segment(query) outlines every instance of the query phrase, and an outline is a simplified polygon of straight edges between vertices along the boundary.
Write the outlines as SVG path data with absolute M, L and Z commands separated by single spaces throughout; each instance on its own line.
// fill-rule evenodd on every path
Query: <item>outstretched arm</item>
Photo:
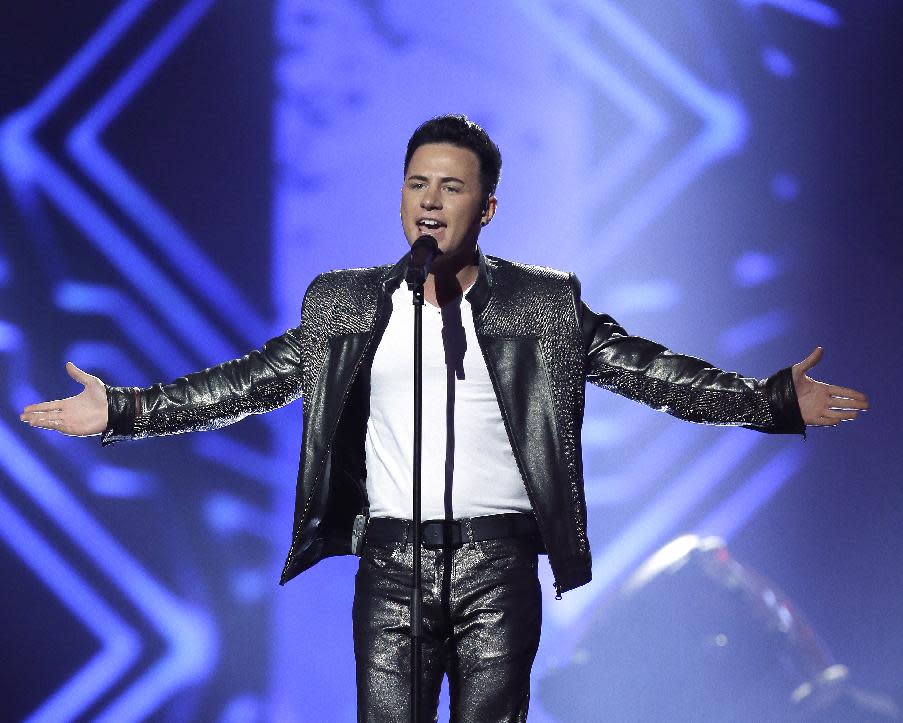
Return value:
M 805 373 L 819 362 L 823 355 L 823 347 L 817 347 L 806 359 L 792 366 L 792 376 L 803 421 L 810 426 L 834 426 L 844 421 L 851 421 L 857 417 L 859 412 L 869 409 L 869 401 L 864 393 L 851 389 L 824 383 L 811 378 Z
M 106 429 L 108 422 L 108 408 L 105 384 L 97 377 L 86 373 L 71 362 L 67 362 L 66 371 L 72 379 L 85 386 L 79 394 L 64 399 L 42 402 L 26 406 L 20 416 L 22 421 L 34 427 L 52 429 L 67 435 L 76 436 L 85 436 L 98 435 Z
M 103 434 L 102 443 L 108 444 L 124 439 L 131 439 L 221 428 L 248 415 L 266 412 L 288 403 L 301 395 L 302 364 L 295 329 L 284 334 L 269 341 L 263 347 L 240 358 L 181 377 L 167 384 L 156 384 L 145 388 L 105 386 L 101 380 L 82 371 L 69 362 L 67 370 L 72 378 L 85 385 L 85 390 L 73 397 L 26 406 L 19 418 L 33 426 L 56 430 L 62 433 L 77 436 Z
M 800 414 L 790 367 L 763 380 L 724 371 L 701 359 L 676 353 L 655 342 L 630 335 L 608 315 L 595 313 L 581 302 L 580 308 L 586 355 L 586 375 L 587 381 L 682 419 L 698 423 L 741 426 L 769 433 L 805 433 L 805 423 Z
M 806 372 L 819 362 L 823 354 L 822 347 L 816 348 L 806 359 L 763 380 L 754 379 L 722 371 L 699 359 L 677 354 L 656 343 L 629 335 L 609 316 L 596 314 L 581 303 L 583 332 L 587 351 L 587 377 L 588 381 L 690 421 L 708 423 L 741 425 L 762 431 L 804 433 L 805 426 L 831 426 L 854 419 L 869 406 L 866 395 L 856 390 L 824 383 L 808 377 Z

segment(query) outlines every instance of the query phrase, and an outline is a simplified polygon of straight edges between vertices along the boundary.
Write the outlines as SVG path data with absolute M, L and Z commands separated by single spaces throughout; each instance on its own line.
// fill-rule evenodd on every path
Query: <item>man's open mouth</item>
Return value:
M 418 228 L 425 233 L 430 233 L 438 230 L 444 228 L 446 224 L 435 219 L 427 218 L 420 218 L 417 223 Z

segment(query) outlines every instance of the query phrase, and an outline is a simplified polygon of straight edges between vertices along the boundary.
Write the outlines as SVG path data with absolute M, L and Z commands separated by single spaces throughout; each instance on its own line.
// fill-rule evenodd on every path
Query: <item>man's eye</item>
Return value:
M 456 193 L 460 192 L 460 188 L 452 186 L 448 186 L 447 185 L 446 190 L 451 192 Z

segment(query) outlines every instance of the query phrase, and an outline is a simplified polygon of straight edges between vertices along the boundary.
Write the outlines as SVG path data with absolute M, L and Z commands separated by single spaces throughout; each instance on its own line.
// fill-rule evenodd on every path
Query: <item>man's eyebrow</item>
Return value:
M 456 182 L 461 184 L 466 185 L 465 181 L 456 177 L 448 176 L 440 178 L 440 182 L 444 183 L 449 182 Z M 419 180 L 426 181 L 430 180 L 425 176 L 412 174 L 407 177 L 407 180 Z

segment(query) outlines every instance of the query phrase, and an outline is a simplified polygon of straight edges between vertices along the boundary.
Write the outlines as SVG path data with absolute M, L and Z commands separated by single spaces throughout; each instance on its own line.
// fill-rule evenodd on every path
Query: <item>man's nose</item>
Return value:
M 437 189 L 431 188 L 427 188 L 421 198 L 421 207 L 428 210 L 441 208 L 441 198 Z

